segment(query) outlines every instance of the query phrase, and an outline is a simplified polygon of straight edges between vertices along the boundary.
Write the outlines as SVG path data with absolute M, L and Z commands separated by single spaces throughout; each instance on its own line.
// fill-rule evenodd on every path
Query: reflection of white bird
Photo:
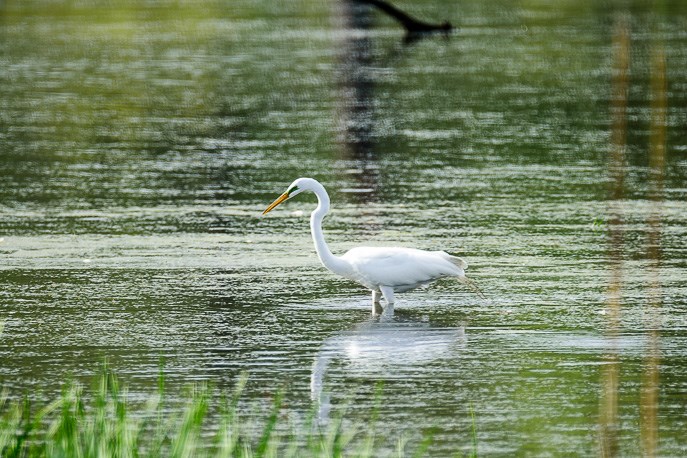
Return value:
M 311 398 L 318 406 L 317 417 L 322 424 L 329 420 L 329 412 L 331 408 L 331 394 L 325 387 L 326 378 L 336 378 L 342 376 L 378 380 L 390 376 L 394 377 L 400 374 L 427 374 L 427 365 L 438 360 L 455 358 L 458 353 L 467 343 L 465 327 L 434 327 L 428 322 L 403 321 L 392 315 L 386 317 L 387 321 L 367 321 L 360 324 L 353 329 L 339 334 L 323 341 L 313 363 L 310 382 Z M 339 361 L 341 371 L 334 370 L 334 374 L 329 374 L 332 361 Z
M 394 293 L 407 291 L 430 283 L 444 277 L 454 277 L 473 288 L 481 295 L 476 287 L 465 275 L 464 271 L 467 267 L 467 263 L 461 259 L 442 251 L 427 251 L 409 248 L 389 247 L 355 247 L 339 257 L 333 255 L 324 240 L 321 222 L 330 209 L 330 199 L 325 189 L 318 181 L 308 178 L 299 178 L 292 183 L 283 194 L 272 203 L 262 214 L 266 214 L 286 200 L 304 191 L 310 191 L 316 194 L 319 204 L 312 213 L 310 221 L 312 235 L 317 253 L 323 265 L 333 272 L 363 285 L 372 291 L 373 304 L 379 303 L 381 293 L 388 304 L 394 304 Z

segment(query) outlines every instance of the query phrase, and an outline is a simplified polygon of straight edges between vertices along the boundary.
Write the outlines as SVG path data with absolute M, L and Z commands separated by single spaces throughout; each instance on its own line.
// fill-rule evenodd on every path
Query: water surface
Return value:
M 95 6 L 37 1 L 0 4 L 0 318 L 5 322 L 0 347 L 0 381 L 13 397 L 25 395 L 48 402 L 72 376 L 87 383 L 105 358 L 135 395 L 155 389 L 161 359 L 173 394 L 182 398 L 184 385 L 202 380 L 228 390 L 244 370 L 250 374 L 246 400 L 264 404 L 283 386 L 289 386 L 288 415 L 300 419 L 317 403 L 322 422 L 353 402 L 346 416 L 365 425 L 378 409 L 379 442 L 392 450 L 401 436 L 416 445 L 423 434 L 434 434 L 430 455 L 472 451 L 473 412 L 479 454 L 656 454 L 671 456 L 687 454 L 687 328 L 686 324 L 687 124 L 687 10 L 680 3 L 617 5 L 571 2 L 466 2 L 449 7 L 438 1 L 402 5 L 424 20 L 449 20 L 460 28 L 450 36 L 432 36 L 406 44 L 401 28 L 375 11 L 318 2 L 126 2 Z M 327 272 L 317 261 L 308 232 L 307 215 L 316 202 L 304 194 L 261 219 L 260 212 L 298 176 L 317 177 L 329 190 L 334 208 L 324 223 L 328 241 L 335 254 L 362 243 L 448 250 L 468 260 L 468 272 L 490 299 L 486 302 L 451 280 L 399 296 L 393 315 L 371 317 L 368 292 Z M 375 386 L 383 381 L 382 404 L 376 407 Z

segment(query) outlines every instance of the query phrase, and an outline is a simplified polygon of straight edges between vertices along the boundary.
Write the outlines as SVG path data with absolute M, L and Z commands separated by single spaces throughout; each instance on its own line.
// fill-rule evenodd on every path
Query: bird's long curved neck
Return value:
M 322 227 L 322 222 L 330 207 L 330 199 L 324 187 L 320 187 L 314 191 L 318 199 L 318 206 L 311 214 L 310 223 L 313 240 L 317 254 L 324 266 L 336 273 L 343 274 L 348 270 L 348 266 L 346 262 L 338 257 L 333 255 L 325 242 Z

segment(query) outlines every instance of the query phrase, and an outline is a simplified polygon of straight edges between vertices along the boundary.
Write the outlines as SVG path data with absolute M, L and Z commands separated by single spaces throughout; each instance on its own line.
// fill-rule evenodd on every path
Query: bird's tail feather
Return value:
M 480 289 L 473 280 L 465 276 L 458 276 L 460 277 L 456 277 L 460 282 L 468 286 L 469 289 L 477 294 L 481 299 L 485 300 L 487 299 Z
M 448 254 L 448 260 L 455 265 L 464 270 L 468 269 L 468 263 L 459 257 L 452 255 Z

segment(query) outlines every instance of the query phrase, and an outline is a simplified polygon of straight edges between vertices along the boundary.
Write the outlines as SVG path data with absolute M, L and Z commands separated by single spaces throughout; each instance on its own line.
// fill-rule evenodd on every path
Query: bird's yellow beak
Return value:
M 287 191 L 281 195 L 271 204 L 266 208 L 262 214 L 263 215 L 267 214 L 269 212 L 283 202 L 288 199 L 289 195 Z

